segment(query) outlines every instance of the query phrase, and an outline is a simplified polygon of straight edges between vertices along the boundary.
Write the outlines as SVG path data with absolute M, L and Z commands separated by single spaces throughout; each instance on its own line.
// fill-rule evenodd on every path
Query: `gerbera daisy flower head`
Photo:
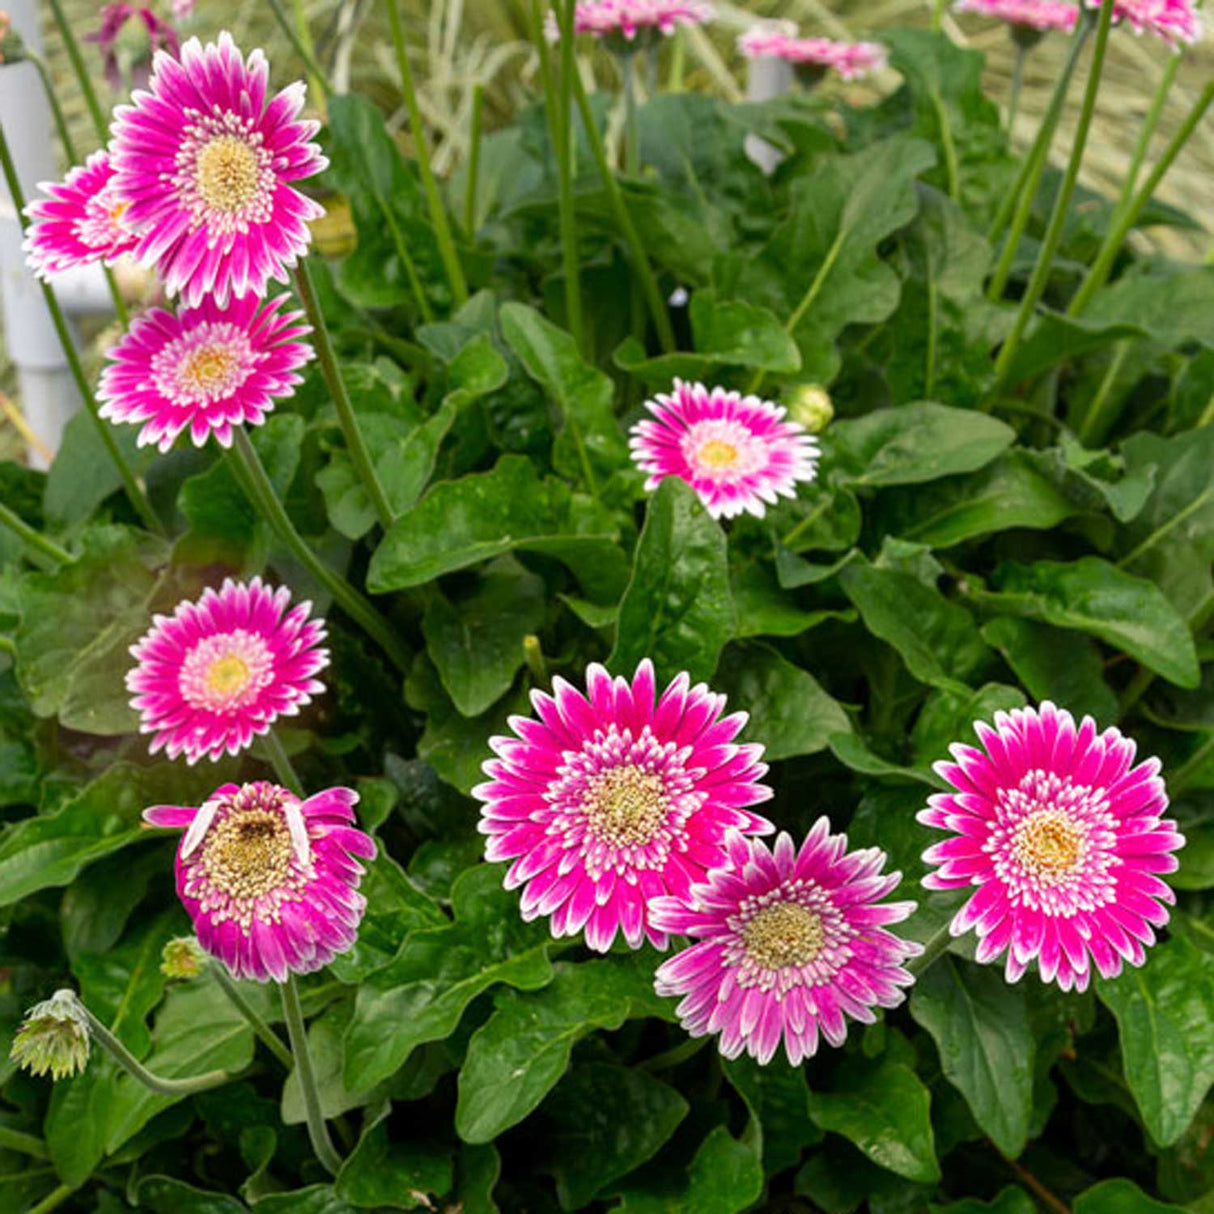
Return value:
M 722 715 L 726 698 L 681 674 L 657 697 L 653 664 L 646 658 L 630 681 L 594 664 L 587 669 L 585 696 L 558 676 L 551 693 L 531 692 L 538 719 L 514 715 L 508 723 L 516 736 L 490 739 L 496 757 L 483 764 L 488 780 L 472 790 L 483 803 L 479 830 L 488 837 L 486 859 L 512 862 L 503 882 L 507 888 L 522 887 L 521 912 L 526 921 L 549 915 L 554 937 L 584 934 L 590 948 L 606 952 L 619 931 L 632 948 L 646 939 L 664 949 L 667 934 L 650 923 L 647 902 L 658 895 L 683 894 L 725 859 L 724 838 L 731 828 L 746 834 L 771 833 L 773 825 L 747 808 L 768 799 L 761 745 L 734 743 L 747 714 Z
M 149 77 L 149 64 L 152 54 L 160 48 L 172 55 L 179 54 L 179 39 L 171 24 L 161 20 L 148 6 L 126 2 L 106 4 L 100 14 L 100 25 L 97 30 L 84 36 L 86 41 L 96 43 L 102 56 L 107 82 L 116 93 L 124 86 L 120 56 L 129 62 L 131 87 L 145 87 Z M 143 38 L 127 32 L 128 23 L 142 28 Z
M 1202 24 L 1200 15 L 1191 0 L 1115 0 L 1114 21 L 1127 23 L 1137 35 L 1150 31 L 1178 51 L 1182 44 L 1193 44 L 1202 37 Z M 1097 10 L 1100 6 L 1101 0 L 1083 0 L 1087 8 Z
M 291 395 L 302 377 L 296 373 L 313 355 L 312 346 L 300 339 L 311 331 L 298 311 L 282 311 L 285 295 L 264 301 L 249 294 L 220 304 L 211 299 L 176 314 L 156 307 L 138 317 L 111 351 L 99 384 L 100 415 L 113 421 L 142 425 L 138 445 L 155 444 L 165 452 L 187 428 L 195 445 L 202 446 L 211 434 L 224 447 L 232 445 L 232 425 L 261 424 L 277 400 Z
M 654 975 L 658 994 L 683 997 L 676 1011 L 684 1028 L 693 1036 L 720 1034 L 720 1052 L 731 1059 L 745 1051 L 762 1063 L 770 1062 L 782 1040 L 790 1063 L 796 1065 L 816 1052 L 821 1034 L 834 1047 L 845 1042 L 848 1017 L 867 1024 L 876 1020 L 873 1007 L 897 1007 L 914 978 L 902 963 L 923 951 L 919 944 L 904 940 L 885 929 L 911 915 L 915 902 L 881 902 L 899 885 L 901 873 L 882 874 L 886 854 L 876 847 L 848 852 L 846 834 L 831 835 L 828 818 L 819 818 L 798 850 L 789 834 L 781 831 L 771 849 L 760 839 L 748 839 L 733 831 L 728 841 L 728 864 L 712 871 L 684 897 L 660 897 L 650 904 L 651 919 L 664 932 L 692 937 L 697 942 L 663 963 Z
M 328 163 L 313 138 L 320 124 L 297 118 L 305 97 L 305 84 L 296 81 L 267 101 L 268 66 L 260 49 L 244 59 L 227 32 L 204 47 L 196 37 L 184 43 L 179 61 L 161 50 L 155 55 L 148 90 L 135 91 L 131 104 L 116 108 L 111 149 L 117 193 L 130 204 L 124 219 L 139 234 L 136 255 L 155 265 L 169 295 L 179 295 L 192 307 L 212 293 L 221 304 L 231 295 L 263 294 L 270 278 L 287 281 L 287 269 L 306 253 L 310 238 L 308 223 L 324 211 L 290 184 L 318 174 Z
M 1107 979 L 1121 973 L 1123 960 L 1140 966 L 1157 928 L 1166 923 L 1176 896 L 1160 876 L 1179 867 L 1173 852 L 1185 844 L 1175 822 L 1161 818 L 1168 804 L 1157 758 L 1135 764 L 1136 744 L 1112 727 L 1099 734 L 1090 716 L 1077 725 L 1070 713 L 1046 701 L 1040 707 L 995 714 L 994 727 L 979 721 L 974 727 L 983 748 L 953 744 L 953 760 L 936 763 L 936 770 L 956 791 L 933 795 L 918 820 L 953 835 L 926 850 L 923 860 L 938 867 L 922 881 L 929 890 L 974 889 L 950 926 L 954 936 L 973 929 L 978 937 L 977 960 L 989 963 L 1005 953 L 1008 981 L 1017 981 L 1035 958 L 1042 981 L 1056 981 L 1065 990 L 1087 988 L 1093 966 Z
M 149 825 L 184 829 L 175 860 L 176 890 L 192 921 L 201 949 L 222 961 L 235 978 L 285 982 L 290 974 L 305 974 L 321 968 L 353 945 L 367 901 L 357 890 L 364 870 L 355 858 L 374 859 L 376 843 L 357 827 L 353 808 L 359 796 L 348 788 L 332 788 L 303 800 L 285 788 L 265 781 L 242 785 L 224 784 L 200 807 L 154 806 L 142 814 Z
M 152 628 L 129 650 L 138 663 L 126 676 L 126 688 L 133 693 L 132 705 L 141 715 L 140 732 L 152 734 L 151 753 L 164 749 L 170 759 L 184 754 L 191 765 L 203 756 L 216 760 L 226 753 L 234 755 L 250 745 L 255 735 L 265 735 L 278 716 L 295 714 L 325 687 L 315 676 L 328 664 L 329 654 L 321 645 L 327 633 L 322 619 L 308 619 L 312 604 L 305 602 L 288 609 L 291 595 L 287 587 L 272 589 L 256 577 L 246 584 L 227 579 L 220 590 L 206 589 L 199 600 L 180 602 L 172 616 L 154 615 Z
M 976 13 L 1002 21 L 1009 26 L 1014 39 L 1029 47 L 1050 31 L 1071 32 L 1080 14 L 1078 6 L 1065 0 L 957 0 L 953 11 Z
M 575 6 L 573 27 L 575 34 L 587 33 L 605 39 L 610 48 L 617 53 L 632 53 L 658 36 L 671 36 L 678 26 L 699 24 L 713 19 L 713 8 L 700 0 L 580 0 Z M 559 41 L 560 31 L 555 13 L 549 8 L 545 21 L 545 32 L 549 41 Z
M 652 491 L 666 476 L 676 476 L 689 484 L 713 518 L 733 517 L 745 512 L 762 518 L 767 505 L 776 504 L 780 496 L 796 497 L 795 483 L 813 481 L 817 471 L 818 443 L 799 423 L 785 420 L 786 410 L 756 396 L 675 379 L 673 392 L 645 402 L 652 415 L 631 427 L 629 444 L 635 464 L 650 475 L 644 487 Z
M 43 183 L 39 187 L 48 197 L 34 200 L 25 208 L 29 222 L 23 246 L 29 268 L 40 278 L 95 262 L 111 263 L 124 253 L 134 250 L 138 241 L 126 220 L 127 206 L 115 188 L 113 165 L 106 151 L 96 151 L 85 162 L 71 169 L 62 183 Z
M 819 37 L 805 38 L 796 36 L 795 27 L 788 28 L 788 23 L 769 24 L 752 28 L 738 38 L 739 53 L 748 58 L 775 58 L 785 60 L 801 71 L 809 82 L 816 82 L 829 70 L 835 70 L 846 80 L 853 80 L 885 67 L 888 61 L 887 52 L 881 44 L 872 42 L 848 42 Z

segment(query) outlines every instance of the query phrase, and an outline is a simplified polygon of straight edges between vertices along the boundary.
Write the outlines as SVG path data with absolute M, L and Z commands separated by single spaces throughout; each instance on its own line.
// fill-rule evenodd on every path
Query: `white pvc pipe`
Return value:
M 772 57 L 747 58 L 747 76 L 746 99 L 750 101 L 766 101 L 788 93 L 793 85 L 793 69 L 787 61 Z M 754 134 L 748 134 L 744 142 L 746 155 L 769 177 L 786 155 L 769 142 Z

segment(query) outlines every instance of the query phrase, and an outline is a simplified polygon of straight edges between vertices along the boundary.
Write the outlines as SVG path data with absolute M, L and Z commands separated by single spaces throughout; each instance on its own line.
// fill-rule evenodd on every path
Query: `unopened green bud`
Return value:
M 804 426 L 809 433 L 819 433 L 833 420 L 834 410 L 830 396 L 822 386 L 815 384 L 801 384 L 792 389 L 788 407 L 790 419 Z
M 7 11 L 0 10 L 0 64 L 13 64 L 23 61 L 26 57 L 25 48 L 22 38 L 16 31 L 12 29 L 10 16 Z
M 53 996 L 29 1009 L 13 1040 L 9 1056 L 14 1063 L 37 1077 L 49 1073 L 55 1081 L 84 1071 L 89 1059 L 90 1043 L 88 1024 L 73 991 L 64 989 L 55 992 Z
M 194 936 L 173 938 L 162 949 L 161 973 L 171 979 L 191 979 L 200 975 L 208 964 L 208 958 Z

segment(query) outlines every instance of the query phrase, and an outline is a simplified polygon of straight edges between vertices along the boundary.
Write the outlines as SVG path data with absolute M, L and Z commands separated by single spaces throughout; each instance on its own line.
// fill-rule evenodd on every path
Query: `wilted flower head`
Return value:
M 29 267 L 40 278 L 94 262 L 110 263 L 135 248 L 137 241 L 126 221 L 127 206 L 114 188 L 114 172 L 107 152 L 98 150 L 85 163 L 71 169 L 62 183 L 42 183 L 39 187 L 48 197 L 31 201 L 26 208 L 29 223 L 23 247 Z
M 162 949 L 161 973 L 171 979 L 182 980 L 195 978 L 201 974 L 207 965 L 208 957 L 194 936 L 173 938 Z
M 763 746 L 732 742 L 747 718 L 744 712 L 721 717 L 726 699 L 681 673 L 657 698 L 653 663 L 644 659 L 630 682 L 593 663 L 588 669 L 585 696 L 558 676 L 551 695 L 533 690 L 532 699 L 539 720 L 515 715 L 508 722 L 517 737 L 493 737 L 489 743 L 497 757 L 483 764 L 488 780 L 472 790 L 484 804 L 479 830 L 488 836 L 487 861 L 513 860 L 504 880 L 507 888 L 523 887 L 521 910 L 525 920 L 549 915 L 554 937 L 582 933 L 591 949 L 607 951 L 619 931 L 631 947 L 639 947 L 646 936 L 657 948 L 666 947 L 666 933 L 650 924 L 646 903 L 657 894 L 683 893 L 725 859 L 724 836 L 731 827 L 749 833 L 770 833 L 773 825 L 747 808 L 770 798 L 771 789 L 758 782 L 768 769 L 760 762 Z
M 226 579 L 219 591 L 208 588 L 197 602 L 182 601 L 172 616 L 154 615 L 152 628 L 130 649 L 138 664 L 126 676 L 127 689 L 134 693 L 131 704 L 141 714 L 140 732 L 154 734 L 149 750 L 154 753 L 163 748 L 171 759 L 183 753 L 191 765 L 203 756 L 217 759 L 225 752 L 233 755 L 250 745 L 255 735 L 264 735 L 278 716 L 295 714 L 325 687 L 314 676 L 328 664 L 328 651 L 320 646 L 327 634 L 323 620 L 309 619 L 310 601 L 288 609 L 291 596 L 289 588 L 272 589 L 255 576 L 248 584 Z
M 835 70 L 846 80 L 856 79 L 886 66 L 888 58 L 884 46 L 873 42 L 848 42 L 819 37 L 802 38 L 789 31 L 784 23 L 756 27 L 739 37 L 738 47 L 741 54 L 749 58 L 777 58 L 807 70 L 811 79 L 815 79 L 829 70 Z
M 646 40 L 661 35 L 672 35 L 677 26 L 699 24 L 712 19 L 713 11 L 710 5 L 699 0 L 579 0 L 574 9 L 574 34 L 588 33 L 606 39 L 613 50 L 629 53 Z M 555 13 L 550 9 L 546 15 L 545 32 L 550 42 L 559 40 L 560 32 Z
M 353 946 L 366 903 L 358 888 L 364 870 L 354 857 L 374 859 L 375 841 L 356 827 L 353 809 L 359 795 L 348 788 L 332 788 L 302 801 L 287 789 L 264 781 L 240 786 L 224 784 L 200 807 L 158 806 L 147 809 L 142 817 L 151 825 L 184 829 L 175 864 L 177 894 L 191 917 L 200 947 L 223 962 L 235 978 L 285 982 L 289 975 L 313 972 Z
M 820 385 L 806 383 L 797 385 L 790 390 L 788 408 L 790 419 L 803 426 L 808 433 L 815 434 L 825 429 L 835 415 L 831 398 L 826 389 Z
M 1191 0 L 1115 0 L 1114 21 L 1128 23 L 1138 36 L 1147 31 L 1153 33 L 1179 51 L 1181 44 L 1197 43 L 1202 34 L 1201 17 Z M 1099 9 L 1101 0 L 1084 0 L 1086 8 Z
M 1040 35 L 1052 30 L 1071 31 L 1081 12 L 1077 4 L 1061 0 L 958 0 L 954 5 L 955 12 L 970 12 L 994 18 L 1004 22 L 1013 28 L 1013 33 L 1018 30 Z
M 111 150 L 119 195 L 130 204 L 125 220 L 140 235 L 136 255 L 156 265 L 168 295 L 180 294 L 190 307 L 212 294 L 221 306 L 233 295 L 263 294 L 270 278 L 287 281 L 287 271 L 306 251 L 311 238 L 308 222 L 323 215 L 323 209 L 289 184 L 319 173 L 328 164 L 313 139 L 319 123 L 297 119 L 305 97 L 305 85 L 298 81 L 267 100 L 268 68 L 263 52 L 255 49 L 245 62 L 227 32 L 205 47 L 194 37 L 183 45 L 180 62 L 162 51 L 155 55 L 149 91 L 136 91 L 130 104 L 116 109 Z
M 97 43 L 102 54 L 107 82 L 116 93 L 123 88 L 123 60 L 129 72 L 132 87 L 141 88 L 147 85 L 153 55 L 160 49 L 175 56 L 180 50 L 176 32 L 170 24 L 161 20 L 150 7 L 123 2 L 107 4 L 101 9 L 101 25 L 95 32 L 84 35 L 85 40 Z
M 90 1041 L 88 1022 L 72 990 L 61 989 L 48 1000 L 39 1003 L 29 1009 L 12 1042 L 10 1057 L 15 1064 L 36 1076 L 48 1073 L 56 1081 L 84 1071 L 89 1059 Z
M 10 16 L 7 11 L 0 10 L 0 65 L 7 63 L 12 65 L 25 59 L 25 47 L 22 39 L 18 33 L 12 29 Z
M 767 505 L 776 505 L 779 496 L 796 497 L 795 484 L 815 479 L 819 446 L 800 424 L 785 420 L 786 410 L 759 397 L 675 380 L 672 395 L 659 394 L 645 405 L 654 416 L 631 427 L 630 446 L 635 463 L 649 475 L 645 487 L 652 490 L 667 476 L 676 476 L 690 485 L 713 518 L 733 517 L 744 512 L 763 518 Z
M 221 305 L 210 299 L 176 314 L 157 307 L 137 317 L 106 357 L 110 360 L 102 374 L 98 393 L 101 417 L 142 426 L 138 445 L 154 444 L 166 452 L 182 432 L 188 430 L 195 446 L 202 446 L 211 434 L 224 447 L 232 445 L 232 426 L 261 424 L 277 400 L 290 396 L 302 380 L 296 371 L 314 356 L 311 345 L 299 339 L 311 332 L 299 311 L 280 311 L 287 297 L 279 296 L 264 302 L 254 295 L 245 295 Z
M 926 850 L 923 860 L 940 867 L 922 881 L 929 890 L 972 889 L 973 894 L 951 922 L 954 936 L 973 929 L 979 937 L 976 960 L 990 963 L 1006 951 L 1007 980 L 1018 980 L 1035 958 L 1042 981 L 1057 981 L 1064 990 L 1087 988 L 1093 965 L 1106 979 L 1120 974 L 1123 960 L 1139 966 L 1155 938 L 1153 928 L 1166 924 L 1175 895 L 1157 874 L 1173 872 L 1179 865 L 1172 853 L 1185 843 L 1174 822 L 1161 817 L 1168 804 L 1157 758 L 1134 764 L 1135 744 L 1112 727 L 1099 734 L 1090 716 L 1077 725 L 1070 713 L 1046 701 L 1039 707 L 996 714 L 994 728 L 981 721 L 973 726 L 985 750 L 959 744 L 951 746 L 953 761 L 936 763 L 936 770 L 956 791 L 931 796 L 918 820 L 954 835 Z
M 872 1007 L 897 1007 L 914 978 L 902 965 L 923 948 L 884 929 L 909 917 L 915 902 L 880 903 L 900 884 L 900 873 L 881 874 L 887 856 L 876 847 L 848 853 L 846 835 L 831 835 L 828 818 L 820 817 L 798 850 L 789 835 L 781 831 L 771 851 L 764 841 L 730 834 L 727 865 L 714 869 L 685 896 L 656 898 L 649 909 L 655 926 L 671 934 L 689 936 L 698 941 L 657 968 L 654 985 L 660 995 L 683 996 L 676 1013 L 690 1035 L 720 1034 L 720 1051 L 731 1059 L 746 1051 L 762 1063 L 770 1061 L 782 1041 L 793 1066 L 816 1053 L 820 1033 L 834 1046 L 842 1045 L 847 1033 L 846 1017 L 870 1024 L 876 1019 Z

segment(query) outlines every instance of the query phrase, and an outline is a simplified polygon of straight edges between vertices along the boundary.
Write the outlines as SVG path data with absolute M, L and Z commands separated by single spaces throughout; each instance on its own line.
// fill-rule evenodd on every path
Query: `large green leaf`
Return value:
M 501 869 L 481 865 L 462 874 L 451 891 L 455 921 L 447 926 L 412 932 L 394 962 L 372 975 L 359 989 L 355 1013 L 346 1033 L 345 1083 L 351 1091 L 365 1091 L 393 1073 L 419 1044 L 444 1038 L 454 1029 L 471 999 L 499 982 L 530 991 L 546 985 L 553 976 L 547 952 L 552 941 L 544 924 L 525 925 L 519 916 L 517 895 L 501 888 Z
M 450 1153 L 438 1143 L 427 1142 L 411 1132 L 402 1141 L 392 1138 L 386 1114 L 366 1129 L 356 1148 L 345 1161 L 335 1183 L 334 1192 L 342 1200 L 357 1208 L 434 1209 L 433 1198 L 449 1192 L 452 1183 L 453 1167 Z
M 73 524 L 85 521 L 105 498 L 122 487 L 121 476 L 98 431 L 98 424 L 87 409 L 80 409 L 67 422 L 46 479 L 43 506 L 48 517 L 60 523 Z M 104 422 L 123 457 L 140 476 L 155 457 L 154 449 L 137 447 L 138 428 Z
M 532 1112 L 564 1074 L 574 1043 L 595 1029 L 617 1029 L 629 1018 L 646 1015 L 670 1016 L 672 1005 L 654 995 L 651 965 L 631 957 L 556 966 L 552 983 L 531 994 L 505 990 L 496 997 L 496 1012 L 472 1037 L 459 1079 L 459 1098 L 455 1118 L 456 1131 L 469 1143 L 488 1142 Z
M 745 1102 L 751 1117 L 746 1137 L 759 1146 L 764 1171 L 772 1174 L 782 1171 L 798 1162 L 805 1147 L 821 1139 L 821 1132 L 809 1118 L 809 1093 L 804 1068 L 790 1066 L 780 1055 L 768 1065 L 761 1065 L 748 1055 L 744 1054 L 722 1066 L 727 1078 Z
M 932 1204 L 928 1208 L 930 1214 L 1036 1214 L 1037 1208 L 1026 1192 L 1021 1188 L 1009 1185 L 1003 1189 L 989 1202 L 968 1198 L 942 1206 Z
M 1183 1207 L 1155 1200 L 1147 1195 L 1131 1180 L 1118 1178 L 1100 1182 L 1077 1196 L 1072 1207 L 1075 1214 L 1183 1214 Z
M 976 1121 L 1005 1155 L 1015 1158 L 1025 1147 L 1032 1112 L 1034 1044 L 1022 987 L 1008 983 L 996 969 L 958 962 L 946 955 L 923 973 L 911 991 L 910 1012 L 935 1040 L 946 1078 L 964 1094 Z
M 694 682 L 712 677 L 721 648 L 732 636 L 736 620 L 730 587 L 725 537 L 719 525 L 709 517 L 691 489 L 678 478 L 666 477 L 650 500 L 645 523 L 636 551 L 632 576 L 620 605 L 616 643 L 609 661 L 615 670 L 630 673 L 642 658 L 652 658 L 662 683 L 685 669 Z
M 175 1178 L 163 1175 L 151 1175 L 140 1178 L 132 1187 L 132 1196 L 138 1209 L 153 1211 L 157 1214 L 244 1214 L 246 1208 L 242 1203 L 229 1195 L 199 1189 Z
M 614 1214 L 736 1214 L 753 1206 L 763 1188 L 763 1167 L 753 1147 L 733 1137 L 726 1126 L 718 1125 L 707 1134 L 688 1167 L 686 1181 L 682 1182 L 667 1169 L 659 1183 L 642 1188 L 626 1188 L 620 1193 L 621 1201 L 614 1209 Z

